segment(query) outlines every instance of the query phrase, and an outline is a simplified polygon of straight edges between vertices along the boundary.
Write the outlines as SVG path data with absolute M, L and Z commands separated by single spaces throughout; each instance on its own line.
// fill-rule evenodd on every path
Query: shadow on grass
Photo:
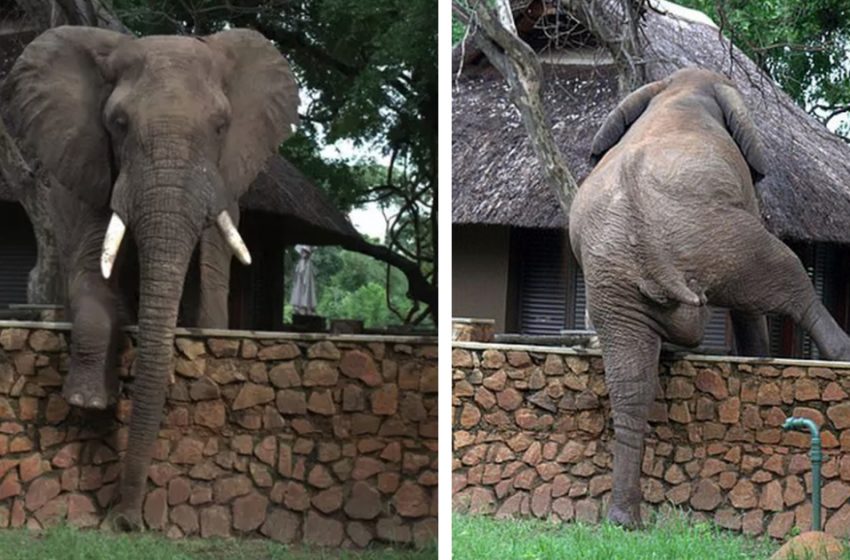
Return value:
M 230 560 L 315 560 L 332 559 L 355 560 L 431 560 L 437 557 L 436 544 L 421 550 L 379 547 L 358 551 L 313 548 L 302 546 L 288 546 L 261 539 L 210 539 L 190 538 L 179 540 L 170 540 L 161 535 L 152 533 L 127 535 L 113 534 L 95 530 L 82 531 L 68 526 L 60 526 L 39 532 L 34 532 L 23 529 L 0 529 L 0 560 Z

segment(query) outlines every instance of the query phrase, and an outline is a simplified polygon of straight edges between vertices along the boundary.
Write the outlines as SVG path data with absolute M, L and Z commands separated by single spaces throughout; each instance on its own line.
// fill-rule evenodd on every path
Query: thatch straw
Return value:
M 267 214 L 268 233 L 273 236 L 276 231 L 293 243 L 320 244 L 346 244 L 351 241 L 360 239 L 360 236 L 348 220 L 329 200 L 322 190 L 315 185 L 287 160 L 279 156 L 275 156 L 269 160 L 267 168 L 254 182 L 248 191 L 240 200 L 240 207 L 246 212 Z
M 694 66 L 713 69 L 733 78 L 746 99 L 766 147 L 769 175 L 757 185 L 763 217 L 771 232 L 790 240 L 850 242 L 850 147 L 792 101 L 742 53 L 711 27 L 648 11 L 644 29 L 650 46 L 648 71 L 652 79 L 661 79 L 681 67 Z M 528 227 L 561 228 L 567 223 L 553 194 L 549 193 L 517 112 L 508 99 L 504 82 L 495 70 L 481 61 L 464 67 L 462 75 L 456 80 L 453 93 L 453 222 L 459 224 L 495 224 Z M 582 180 L 591 168 L 588 158 L 591 140 L 603 118 L 618 102 L 613 66 L 588 64 L 544 64 L 544 102 L 552 120 L 554 133 L 577 180 Z M 461 59 L 457 46 L 454 61 Z M 466 61 L 475 59 L 467 51 Z

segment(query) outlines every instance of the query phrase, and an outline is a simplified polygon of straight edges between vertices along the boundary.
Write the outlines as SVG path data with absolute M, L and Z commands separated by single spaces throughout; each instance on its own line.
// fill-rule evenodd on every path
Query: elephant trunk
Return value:
M 146 487 L 147 474 L 161 422 L 170 373 L 173 369 L 173 344 L 184 280 L 194 247 L 198 241 L 204 217 L 187 215 L 186 208 L 203 208 L 184 186 L 164 186 L 160 184 L 143 190 L 130 223 L 138 248 L 140 276 L 140 291 L 138 321 L 139 331 L 135 375 L 132 388 L 132 412 L 130 421 L 128 449 L 123 465 L 119 509 L 134 519 L 140 510 Z

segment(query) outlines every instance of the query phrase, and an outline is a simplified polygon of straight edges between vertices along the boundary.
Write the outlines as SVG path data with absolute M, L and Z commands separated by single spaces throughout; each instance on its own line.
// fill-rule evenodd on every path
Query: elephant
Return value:
M 67 282 L 67 310 L 71 326 L 70 362 L 62 393 L 72 406 L 102 410 L 114 402 L 118 386 L 116 367 L 121 332 L 128 318 L 124 310 L 132 274 L 136 280 L 138 335 L 127 451 L 123 459 L 118 497 L 107 520 L 118 530 L 142 529 L 141 508 L 173 363 L 174 336 L 187 270 L 197 270 L 201 285 L 192 319 L 199 327 L 226 328 L 230 262 L 234 254 L 247 265 L 251 256 L 238 232 L 239 199 L 297 124 L 298 86 L 288 62 L 266 37 L 253 30 L 231 29 L 203 37 L 175 36 L 136 37 L 96 28 L 64 25 L 47 31 L 31 42 L 15 63 L 2 87 L 3 115 L 25 154 L 47 170 L 56 182 L 50 189 L 49 204 Z
M 607 516 L 610 521 L 630 528 L 641 526 L 641 464 L 650 406 L 656 398 L 661 340 L 690 348 L 700 343 L 709 315 L 708 304 L 729 309 L 738 353 L 750 356 L 769 356 L 766 312 L 788 315 L 810 334 L 824 357 L 834 360 L 850 360 L 850 340 L 819 300 L 799 259 L 786 245 L 768 231 L 761 220 L 754 183 L 769 173 L 764 148 L 739 91 L 727 77 L 704 69 L 687 68 L 635 90 L 610 112 L 591 142 L 591 157 L 597 162 L 576 193 L 569 215 L 570 244 L 586 280 L 589 314 L 600 340 L 613 425 L 613 488 Z

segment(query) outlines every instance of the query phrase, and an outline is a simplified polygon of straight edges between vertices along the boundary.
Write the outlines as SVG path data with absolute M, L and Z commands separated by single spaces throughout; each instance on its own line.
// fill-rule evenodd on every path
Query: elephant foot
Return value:
M 609 522 L 629 530 L 635 530 L 643 528 L 643 524 L 641 518 L 639 510 L 639 506 L 637 506 L 628 511 L 612 504 L 609 509 L 607 516 Z
M 837 361 L 850 361 L 850 341 L 845 337 L 841 337 L 845 339 L 838 344 L 838 349 L 833 351 L 828 354 L 823 356 L 830 360 Z
M 81 408 L 103 410 L 116 404 L 118 397 L 118 382 L 117 377 L 111 382 L 101 376 L 74 374 L 73 370 L 64 382 L 62 394 L 66 401 L 71 405 Z
M 141 511 L 123 507 L 119 504 L 109 512 L 102 526 L 105 530 L 124 533 L 131 532 L 140 532 L 144 530 L 144 525 L 142 520 Z

